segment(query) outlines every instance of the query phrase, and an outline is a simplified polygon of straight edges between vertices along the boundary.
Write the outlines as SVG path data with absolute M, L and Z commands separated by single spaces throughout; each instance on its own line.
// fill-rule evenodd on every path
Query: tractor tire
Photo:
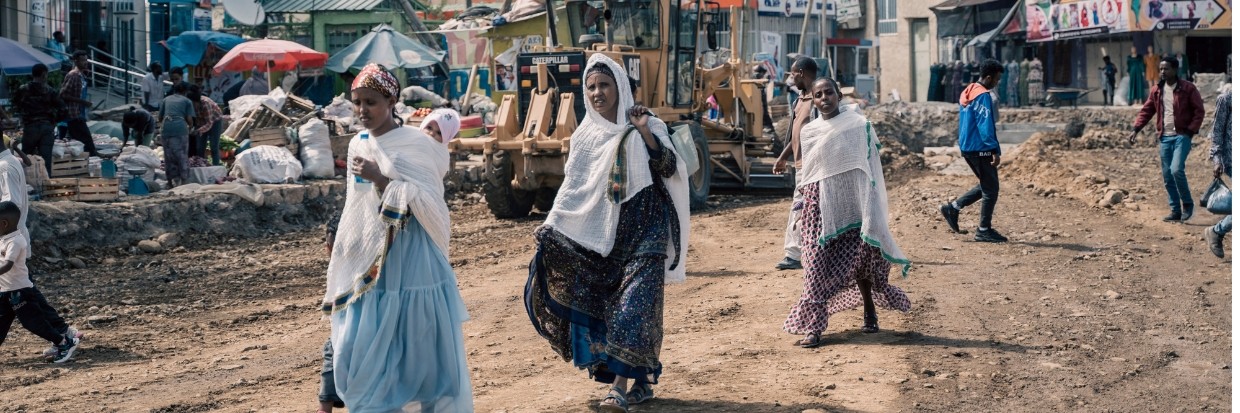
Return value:
M 558 188 L 539 188 L 535 193 L 534 200 L 534 204 L 537 209 L 545 213 L 549 213 L 553 206 L 556 195 L 558 191 Z
M 690 191 L 690 206 L 692 211 L 697 211 L 706 207 L 712 179 L 713 166 L 710 160 L 709 146 L 704 131 L 699 123 L 690 121 L 672 125 L 687 124 L 693 140 L 700 166 L 697 172 L 689 177 Z
M 508 152 L 500 151 L 492 154 L 487 161 L 483 184 L 484 196 L 489 208 L 495 217 L 503 219 L 520 218 L 528 216 L 533 206 L 535 198 L 533 191 L 524 191 L 513 187 L 512 183 L 514 174 L 513 165 Z

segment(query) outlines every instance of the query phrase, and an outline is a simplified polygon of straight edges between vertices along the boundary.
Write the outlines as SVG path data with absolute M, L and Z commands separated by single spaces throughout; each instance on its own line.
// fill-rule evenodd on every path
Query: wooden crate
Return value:
M 77 178 L 61 178 L 57 179 L 49 179 L 44 182 L 42 192 L 42 199 L 49 201 L 67 201 L 74 200 L 77 195 Z
M 251 130 L 249 138 L 251 142 L 252 147 L 268 145 L 271 146 L 287 146 L 289 142 L 287 131 L 284 127 L 275 127 Z
M 86 202 L 91 201 L 113 201 L 119 198 L 119 178 L 77 178 L 77 194 L 74 200 Z
M 80 177 L 89 175 L 88 166 L 88 156 L 84 155 L 73 159 L 57 159 L 53 161 L 52 167 L 51 178 L 67 178 Z
M 64 201 L 68 200 L 85 202 L 98 201 L 113 201 L 119 199 L 119 186 L 120 180 L 116 178 L 54 178 L 46 181 L 43 186 L 43 199 L 50 201 Z

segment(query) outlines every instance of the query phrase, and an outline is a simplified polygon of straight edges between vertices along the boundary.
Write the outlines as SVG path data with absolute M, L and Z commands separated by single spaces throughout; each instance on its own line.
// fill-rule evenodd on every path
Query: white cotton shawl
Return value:
M 367 191 L 359 188 L 351 171 L 346 175 L 347 194 L 328 269 L 327 290 L 324 299 L 324 312 L 332 313 L 350 304 L 369 289 L 379 272 L 371 273 L 372 267 L 381 268 L 387 248 L 387 234 L 389 229 L 402 229 L 407 219 L 414 218 L 424 227 L 441 254 L 448 257 L 450 233 L 450 214 L 444 199 L 442 179 L 449 167 L 449 156 L 446 148 L 416 129 L 402 126 L 382 135 L 364 141 L 355 135 L 349 145 L 348 156 L 350 160 L 357 156 L 376 161 L 383 175 L 393 179 L 381 194 L 376 187 Z
M 649 155 L 640 133 L 634 130 L 626 140 L 620 136 L 629 126 L 627 111 L 634 103 L 626 70 L 609 58 L 601 54 L 594 54 L 587 63 L 585 73 L 598 64 L 608 65 L 615 76 L 619 97 L 617 114 L 618 124 L 609 121 L 587 104 L 587 116 L 571 136 L 571 147 L 565 167 L 565 177 L 544 225 L 550 226 L 582 246 L 606 257 L 614 247 L 622 203 L 652 184 L 654 179 L 649 168 Z M 672 198 L 680 230 L 679 251 L 675 251 L 675 243 L 668 239 L 668 255 L 665 282 L 672 283 L 685 281 L 685 260 L 689 237 L 689 183 L 683 156 L 677 154 L 677 172 L 664 182 Z M 611 171 L 622 141 L 625 145 L 627 176 L 624 199 L 618 204 L 609 199 Z M 652 116 L 648 126 L 664 147 L 674 151 L 666 124 Z M 675 268 L 670 268 L 673 262 L 678 262 Z
M 884 258 L 891 262 L 902 266 L 902 275 L 907 275 L 909 260 L 898 247 L 889 229 L 887 195 L 879 153 L 880 146 L 866 117 L 854 111 L 842 111 L 832 119 L 816 119 L 804 126 L 800 136 L 804 163 L 800 173 L 800 185 L 819 185 L 819 201 L 822 223 L 822 229 L 817 242 L 823 243 L 851 229 L 860 228 L 862 237 L 865 242 L 880 249 Z

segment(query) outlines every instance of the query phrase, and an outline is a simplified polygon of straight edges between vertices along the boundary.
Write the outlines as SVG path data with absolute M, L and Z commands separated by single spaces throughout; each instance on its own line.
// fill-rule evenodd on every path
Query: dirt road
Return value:
M 1231 402 L 1231 262 L 1210 256 L 1200 232 L 1217 217 L 1200 214 L 1188 224 L 1162 223 L 1164 197 L 1154 148 L 1057 151 L 1041 155 L 1045 166 L 1030 162 L 1004 169 L 1004 186 L 994 225 L 1013 239 L 1003 245 L 972 243 L 971 236 L 948 234 L 935 207 L 966 189 L 972 178 L 909 170 L 888 179 L 895 236 L 915 264 L 908 278 L 892 280 L 907 291 L 914 306 L 910 313 L 880 313 L 882 333 L 860 334 L 860 309 L 833 317 L 826 346 L 808 351 L 791 345 L 796 338 L 779 329 L 801 290 L 801 273 L 772 269 L 779 258 L 788 199 L 775 197 L 715 197 L 712 209 L 693 216 L 688 282 L 667 288 L 662 378 L 655 400 L 634 412 L 802 412 L 810 410 L 849 412 L 976 411 L 1227 411 Z M 0 350 L 0 402 L 8 411 L 199 412 L 313 412 L 318 385 L 319 351 L 329 329 L 317 312 L 326 261 L 318 230 L 259 239 L 188 239 L 182 250 L 156 255 L 113 250 L 83 254 L 89 268 L 72 271 L 36 261 L 36 278 L 50 299 L 89 335 L 74 363 L 46 365 L 36 355 L 45 345 L 24 331 L 16 330 Z M 451 255 L 472 320 L 464 326 L 478 412 L 588 412 L 606 390 L 555 356 L 530 325 L 520 300 L 538 217 L 515 221 L 494 221 L 480 204 L 455 208 Z M 1094 171 L 1126 194 L 1122 204 L 1101 209 L 1088 183 L 1048 170 Z M 1208 181 L 1203 148 L 1190 157 L 1192 188 L 1200 192 Z M 962 215 L 962 227 L 976 225 L 976 206 Z

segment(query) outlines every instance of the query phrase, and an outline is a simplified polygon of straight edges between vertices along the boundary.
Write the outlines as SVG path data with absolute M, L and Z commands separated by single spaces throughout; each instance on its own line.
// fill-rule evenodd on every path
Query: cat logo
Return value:
M 641 77 L 640 73 L 640 58 L 635 58 L 631 59 L 625 59 L 627 60 L 626 64 L 628 72 L 629 77 L 636 82 L 633 84 L 640 84 Z

